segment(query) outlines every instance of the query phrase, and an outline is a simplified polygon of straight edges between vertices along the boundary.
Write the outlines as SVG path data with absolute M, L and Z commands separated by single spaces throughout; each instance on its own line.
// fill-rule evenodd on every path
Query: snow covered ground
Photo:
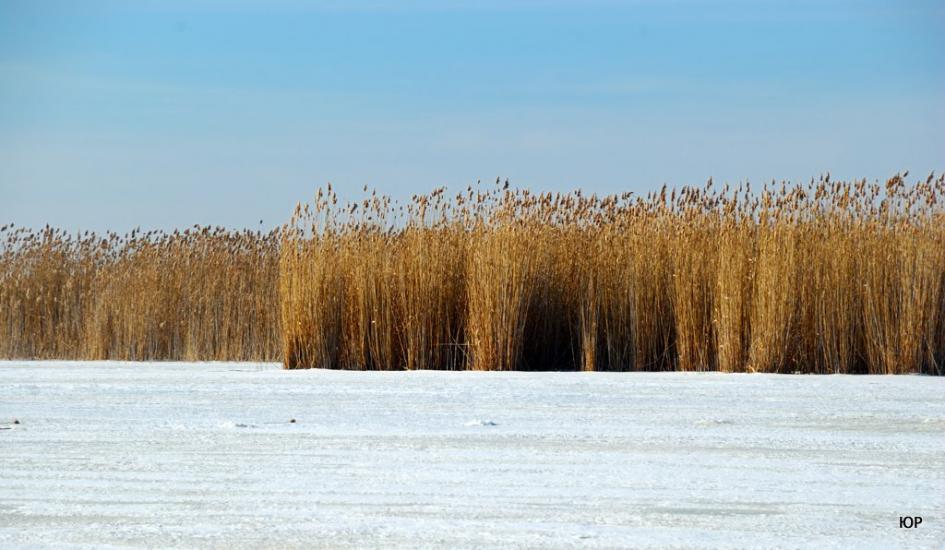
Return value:
M 756 547 L 937 548 L 945 546 L 945 379 L 913 376 L 889 377 L 742 375 L 659 373 L 496 373 L 280 371 L 276 365 L 221 363 L 187 364 L 0 362 L 0 548 L 136 546 L 159 547 Z M 923 516 L 918 529 L 900 529 L 899 516 Z

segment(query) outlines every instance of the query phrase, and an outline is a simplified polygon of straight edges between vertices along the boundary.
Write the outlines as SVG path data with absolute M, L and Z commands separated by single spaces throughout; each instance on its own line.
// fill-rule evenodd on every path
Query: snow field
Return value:
M 799 376 L 678 373 L 572 373 L 284 371 L 272 364 L 0 362 L 0 429 L 0 521 L 0 547 L 350 547 L 454 548 L 459 547 L 640 548 L 695 547 L 941 548 L 945 541 L 945 379 L 914 376 Z M 917 529 L 899 529 L 900 515 L 923 516 Z

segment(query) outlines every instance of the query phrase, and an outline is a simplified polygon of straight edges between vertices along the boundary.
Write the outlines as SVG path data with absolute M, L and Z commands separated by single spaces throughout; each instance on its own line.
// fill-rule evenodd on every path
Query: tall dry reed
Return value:
M 833 182 L 828 176 L 805 185 L 771 184 L 756 194 L 748 187 L 663 189 L 646 197 L 535 193 L 499 185 L 492 189 L 472 188 L 450 199 L 441 189 L 401 205 L 375 195 L 362 203 L 338 206 L 333 192 L 320 192 L 314 208 L 299 208 L 284 237 L 281 268 L 286 366 L 373 369 L 444 369 L 719 370 L 731 372 L 899 373 L 942 374 L 945 344 L 945 213 L 938 201 L 945 189 L 942 176 L 906 186 L 904 174 L 885 183 Z
M 197 227 L 184 231 L 97 235 L 86 233 L 75 235 L 48 227 L 40 231 L 4 226 L 0 263 L 0 357 L 141 360 L 270 360 L 281 356 L 280 327 L 278 315 L 278 233 L 239 232 Z
M 289 225 L 268 234 L 198 227 L 182 232 L 93 235 L 3 227 L 0 254 L 0 357 L 138 359 L 282 359 L 287 368 L 538 370 L 718 370 L 730 372 L 893 373 L 942 374 L 945 357 L 945 210 L 939 201 L 945 189 L 943 176 L 907 185 L 905 173 L 881 183 L 831 181 L 829 175 L 805 185 L 771 184 L 754 193 L 749 186 L 666 189 L 647 195 L 588 196 L 581 193 L 533 193 L 503 185 L 470 188 L 450 197 L 443 188 L 401 204 L 373 193 L 356 203 L 340 204 L 332 187 L 319 191 L 312 205 L 299 205 Z

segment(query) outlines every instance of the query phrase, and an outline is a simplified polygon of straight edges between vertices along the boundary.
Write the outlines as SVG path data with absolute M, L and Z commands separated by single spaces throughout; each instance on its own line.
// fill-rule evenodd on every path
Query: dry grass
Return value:
M 0 265 L 0 357 L 147 359 L 283 359 L 286 368 L 540 370 L 718 370 L 730 372 L 917 373 L 942 374 L 945 360 L 945 212 L 938 201 L 945 189 L 942 176 L 907 185 L 902 175 L 885 183 L 816 181 L 804 186 L 770 185 L 755 194 L 747 187 L 665 189 L 645 197 L 534 193 L 502 187 L 472 188 L 451 197 L 442 188 L 402 205 L 374 194 L 355 204 L 340 204 L 332 188 L 320 190 L 313 204 L 298 207 L 289 225 L 269 234 L 197 228 L 185 232 L 95 236 L 4 228 Z
M 38 232 L 5 227 L 0 266 L 0 357 L 138 360 L 270 360 L 281 356 L 278 311 L 278 235 L 196 228 L 181 232 L 97 236 L 93 234 L 70 235 L 50 227 Z
M 640 199 L 631 195 L 600 197 L 572 193 L 536 195 L 499 186 L 489 192 L 474 188 L 447 200 L 443 189 L 403 206 L 374 196 L 363 204 L 339 207 L 333 192 L 321 193 L 313 208 L 299 208 L 284 236 L 281 275 L 287 368 L 332 367 L 363 369 L 448 369 L 719 370 L 731 372 L 918 373 L 942 374 L 945 354 L 945 215 L 937 200 L 945 189 L 941 176 L 908 187 L 902 175 L 885 183 L 815 181 L 803 186 L 771 185 L 755 195 L 747 186 L 717 190 L 711 186 L 659 192 Z

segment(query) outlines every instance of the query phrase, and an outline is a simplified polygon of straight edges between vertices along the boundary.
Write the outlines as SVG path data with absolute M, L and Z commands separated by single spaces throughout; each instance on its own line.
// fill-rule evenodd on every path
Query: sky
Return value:
M 945 168 L 945 5 L 937 0 L 718 0 L 557 1 L 553 0 L 249 1 L 244 0 L 88 1 L 0 0 L 0 224 L 120 231 L 210 224 L 239 228 L 273 227 L 287 221 L 297 202 L 311 199 L 317 187 L 331 182 L 345 198 L 359 198 L 364 184 L 399 198 L 443 186 L 458 191 L 480 179 L 509 178 L 514 185 L 538 191 L 647 192 L 663 186 L 702 185 L 710 176 L 717 182 L 805 181 L 829 171 L 834 178 L 884 179 L 906 169 L 915 177 Z

